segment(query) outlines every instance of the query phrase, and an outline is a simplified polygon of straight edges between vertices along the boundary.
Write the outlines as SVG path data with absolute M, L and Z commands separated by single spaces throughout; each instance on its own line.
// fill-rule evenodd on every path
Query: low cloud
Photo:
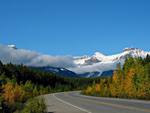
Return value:
M 30 66 L 47 66 L 62 67 L 66 68 L 73 67 L 76 65 L 73 62 L 73 58 L 70 56 L 56 56 L 44 55 L 40 53 L 28 50 L 20 49 L 15 49 L 7 46 L 1 45 L 0 46 L 0 60 L 4 63 L 10 63 L 10 62 L 14 64 L 22 64 Z
M 96 71 L 100 72 L 110 70 L 112 70 L 116 68 L 116 63 L 111 63 L 113 62 L 107 63 L 102 62 L 93 64 L 94 65 L 86 65 L 80 66 L 74 63 L 74 57 L 70 56 L 54 56 L 46 55 L 33 51 L 22 49 L 17 49 L 12 46 L 8 47 L 9 46 L 0 45 L 0 60 L 4 63 L 10 63 L 10 62 L 14 64 L 23 64 L 29 66 L 33 66 L 37 67 L 46 66 L 61 67 L 66 68 L 79 74 L 81 74 L 87 72 L 92 72 Z
M 118 63 L 114 63 L 110 62 L 111 63 L 106 62 L 108 63 L 96 63 L 92 65 L 89 65 L 77 67 L 73 67 L 72 69 L 72 67 L 69 69 L 79 74 L 85 73 L 88 72 L 101 72 L 110 70 L 114 70 L 116 68 L 116 64 Z

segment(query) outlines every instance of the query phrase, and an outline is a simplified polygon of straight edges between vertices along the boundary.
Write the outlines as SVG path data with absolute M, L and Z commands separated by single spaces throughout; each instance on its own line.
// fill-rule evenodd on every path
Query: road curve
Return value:
M 80 92 L 76 91 L 72 92 L 68 92 L 58 93 L 46 95 L 44 97 L 46 102 L 47 108 L 49 113 L 150 113 L 150 101 L 133 100 L 123 99 L 107 98 L 97 97 L 85 96 L 80 94 Z

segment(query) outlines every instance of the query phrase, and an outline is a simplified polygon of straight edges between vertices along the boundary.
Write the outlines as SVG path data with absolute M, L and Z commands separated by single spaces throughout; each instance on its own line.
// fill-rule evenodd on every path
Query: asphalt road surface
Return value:
M 150 113 L 150 101 L 133 100 L 123 99 L 107 98 L 97 97 L 85 96 L 80 94 L 80 92 L 76 91 L 72 92 L 68 92 L 58 93 L 46 95 L 44 96 L 46 103 L 48 112 L 51 113 Z

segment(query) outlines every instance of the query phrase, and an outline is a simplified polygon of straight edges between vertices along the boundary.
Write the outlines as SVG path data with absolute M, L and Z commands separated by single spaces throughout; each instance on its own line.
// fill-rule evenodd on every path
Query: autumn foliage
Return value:
M 45 108 L 44 101 L 36 100 L 35 99 L 37 96 L 49 93 L 59 92 L 71 90 L 80 90 L 81 88 L 85 88 L 86 86 L 92 84 L 94 80 L 95 82 L 99 81 L 100 78 L 70 78 L 59 76 L 54 73 L 47 72 L 43 71 L 30 67 L 29 67 L 22 65 L 17 65 L 9 63 L 7 64 L 3 64 L 0 60 L 0 109 L 1 107 L 0 112 L 7 113 L 43 113 L 40 111 L 45 111 Z
M 3 90 L 4 88 L 3 92 L 4 90 L 3 96 L 6 102 L 10 104 L 14 104 L 16 102 L 20 102 L 24 100 L 25 100 L 25 92 L 22 87 L 17 84 L 14 84 L 10 82 L 6 83 L 8 84 L 3 85 Z
M 123 66 L 122 67 L 119 63 L 117 66 L 117 68 L 112 77 L 100 80 L 100 83 L 96 84 L 91 85 L 93 86 L 88 86 L 83 92 L 84 94 L 91 95 L 102 96 L 109 97 L 128 98 L 146 99 L 150 99 L 150 57 L 148 54 L 147 57 L 143 59 L 141 58 L 127 58 Z

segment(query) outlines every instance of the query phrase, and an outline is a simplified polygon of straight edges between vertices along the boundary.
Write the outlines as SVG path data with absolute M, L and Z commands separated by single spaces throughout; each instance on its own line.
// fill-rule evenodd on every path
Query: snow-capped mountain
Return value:
M 15 45 L 11 44 L 13 45 L 8 45 L 8 47 L 13 49 L 17 49 L 16 46 L 17 45 Z
M 65 76 L 69 76 L 70 73 L 75 76 L 78 75 L 84 77 L 95 77 L 109 74 L 109 75 L 116 69 L 116 65 L 119 63 L 123 64 L 126 58 L 130 56 L 131 57 L 140 57 L 145 58 L 147 55 L 148 53 L 150 56 L 150 52 L 147 52 L 137 48 L 125 48 L 121 53 L 113 55 L 105 55 L 99 52 L 97 52 L 93 55 L 91 56 L 87 56 L 87 55 L 79 57 L 73 56 L 54 56 L 42 54 L 34 51 L 24 49 L 20 49 L 13 45 L 4 46 L 6 45 L 0 45 L 0 59 L 3 63 L 7 63 L 22 64 L 32 67 L 43 67 L 42 69 L 47 71 L 53 72 L 53 70 L 60 72 L 64 74 L 69 74 Z
M 131 57 L 140 57 L 145 58 L 147 55 L 148 53 L 150 56 L 150 52 L 146 52 L 140 49 L 136 48 L 125 48 L 121 53 L 113 55 L 109 55 L 109 56 L 103 54 L 99 52 L 97 52 L 92 56 L 86 56 L 79 58 L 80 57 L 76 58 L 75 56 L 74 61 L 74 63 L 78 66 L 75 68 L 71 68 L 69 69 L 79 74 L 84 75 L 82 74 L 86 73 L 87 77 L 96 76 L 100 76 L 104 73 L 111 70 L 115 70 L 117 64 L 119 63 L 123 64 L 126 58 L 130 56 Z
M 147 54 L 150 54 L 150 52 L 146 52 L 137 48 L 125 48 L 122 53 L 114 55 L 107 56 L 99 52 L 96 52 L 93 56 L 89 57 L 90 56 L 85 56 L 80 58 L 78 57 L 79 58 L 74 58 L 74 63 L 81 66 L 84 65 L 91 65 L 97 63 L 103 62 L 107 63 L 111 62 L 115 63 L 114 62 L 118 61 L 122 62 L 124 60 L 128 57 L 130 56 L 131 57 L 141 57 L 143 58 L 147 56 Z

